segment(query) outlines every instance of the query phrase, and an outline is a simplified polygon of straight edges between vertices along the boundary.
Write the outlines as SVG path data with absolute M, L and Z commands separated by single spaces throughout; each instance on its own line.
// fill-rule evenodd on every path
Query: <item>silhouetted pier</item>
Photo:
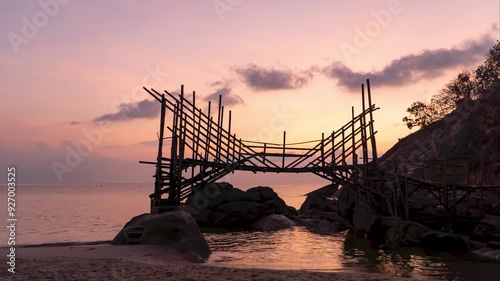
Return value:
M 410 219 L 409 208 L 409 199 L 417 190 L 426 190 L 442 204 L 444 211 L 443 225 L 447 231 L 456 219 L 456 209 L 459 204 L 467 202 L 471 193 L 480 192 L 482 197 L 484 191 L 500 189 L 500 187 L 476 187 L 453 184 L 445 181 L 450 175 L 443 176 L 443 182 L 434 182 L 410 177 L 397 171 L 391 172 L 379 170 L 378 164 L 373 112 L 379 109 L 373 104 L 369 79 L 361 87 L 361 112 L 356 115 L 352 106 L 350 121 L 341 127 L 314 140 L 295 143 L 287 143 L 287 135 L 285 130 L 281 143 L 269 143 L 243 139 L 237 136 L 232 125 L 232 110 L 226 111 L 220 95 L 216 107 L 216 114 L 212 114 L 212 102 L 208 102 L 206 113 L 196 106 L 196 95 L 193 90 L 190 100 L 187 98 L 182 85 L 178 97 L 167 91 L 160 93 L 153 89 L 144 89 L 161 104 L 161 111 L 157 161 L 140 161 L 156 166 L 154 192 L 151 196 L 151 213 L 160 212 L 165 206 L 178 205 L 193 192 L 237 170 L 241 171 L 283 173 L 313 173 L 348 190 L 357 203 L 361 199 L 383 214 Z M 166 127 L 166 112 L 171 112 L 171 123 Z M 169 141 L 170 146 L 164 154 L 165 139 Z M 447 171 L 446 158 L 442 164 L 441 170 Z M 165 136 L 165 128 L 170 132 L 169 137 Z M 465 191 L 458 195 L 456 191 Z M 388 182 L 392 187 L 388 188 Z
M 376 166 L 377 155 L 373 113 L 377 108 L 372 102 L 369 80 L 367 80 L 365 95 L 365 86 L 361 85 L 362 99 L 362 112 L 356 115 L 353 107 L 350 121 L 337 130 L 327 134 L 323 134 L 316 140 L 293 143 L 286 143 L 286 130 L 283 134 L 283 143 L 267 143 L 240 139 L 232 130 L 232 112 L 225 110 L 220 95 L 217 106 L 217 113 L 212 116 L 212 103 L 208 101 L 208 110 L 204 112 L 196 106 L 195 92 L 192 93 L 191 99 L 187 99 L 182 85 L 180 94 L 175 96 L 167 91 L 162 93 L 144 88 L 148 93 L 161 103 L 161 111 L 158 156 L 155 162 L 140 161 L 144 163 L 156 165 L 155 192 L 151 195 L 152 207 L 180 203 L 194 190 L 215 181 L 236 170 L 256 172 L 293 173 L 312 173 L 337 184 L 344 185 L 352 180 L 358 169 L 366 169 L 369 162 Z M 167 110 L 172 113 L 172 124 L 166 127 L 170 133 L 170 142 L 169 157 L 165 157 L 163 151 L 165 136 L 165 119 Z M 362 152 L 361 163 L 358 163 L 357 150 Z M 162 194 L 169 194 L 167 199 L 162 198 Z

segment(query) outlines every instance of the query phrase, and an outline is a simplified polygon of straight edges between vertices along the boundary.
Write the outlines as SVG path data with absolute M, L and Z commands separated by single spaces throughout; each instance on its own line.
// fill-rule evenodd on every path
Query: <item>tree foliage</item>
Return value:
M 494 81 L 500 77 L 500 41 L 491 48 L 487 54 L 485 62 L 472 71 L 462 71 L 439 91 L 439 93 L 433 96 L 430 102 L 422 102 L 418 101 L 411 104 L 406 111 L 410 114 L 402 119 L 410 130 L 415 127 L 423 128 L 433 122 L 440 120 L 456 108 L 456 104 L 463 99 L 474 99 L 480 96 Z

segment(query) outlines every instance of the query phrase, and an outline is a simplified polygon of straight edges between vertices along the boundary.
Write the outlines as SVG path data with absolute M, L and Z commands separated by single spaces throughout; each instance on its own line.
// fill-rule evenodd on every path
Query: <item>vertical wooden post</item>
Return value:
M 284 168 L 285 160 L 286 144 L 286 131 L 284 131 L 283 134 L 283 151 L 282 164 L 282 168 Z
M 266 162 L 266 145 L 268 144 L 264 143 L 263 152 L 263 161 L 264 165 Z
M 240 138 L 238 142 L 238 165 L 240 165 L 241 161 L 241 153 L 242 139 Z
M 232 114 L 231 110 L 229 110 L 228 123 L 228 145 L 229 145 L 231 137 L 231 132 Z M 229 152 L 229 146 L 228 148 L 228 154 Z
M 357 179 L 357 172 L 358 166 L 357 168 L 357 163 L 356 146 L 355 137 L 354 112 L 354 106 L 352 106 L 352 119 L 351 123 L 352 135 L 352 163 L 354 172 L 353 173 L 352 179 L 353 183 L 356 183 Z M 347 197 L 349 203 L 349 190 L 347 190 Z M 355 197 L 356 201 L 356 205 L 358 203 L 357 200 L 357 196 Z
M 159 140 L 157 159 L 156 171 L 155 186 L 155 200 L 160 200 L 161 198 L 161 192 L 163 180 L 162 179 L 162 151 L 164 136 L 164 131 L 166 112 L 166 101 L 165 96 L 166 95 L 162 94 L 161 107 L 160 121 Z
M 196 130 L 195 125 L 196 127 L 196 109 L 195 105 L 196 105 L 195 91 L 193 91 L 192 94 L 193 112 L 192 110 L 193 126 L 193 142 L 191 147 L 192 149 L 192 161 L 196 160 L 197 155 L 195 152 L 196 147 L 199 140 L 197 140 L 195 134 Z M 191 179 L 194 179 L 195 168 L 196 166 L 193 162 L 191 168 Z M 193 181 L 191 184 L 191 188 L 193 187 L 194 183 Z M 198 133 L 200 129 L 198 126 Z
M 206 142 L 207 142 L 206 146 L 205 155 L 205 160 L 208 162 L 210 148 L 211 136 L 212 119 L 211 114 L 211 101 L 209 101 L 208 104 L 208 111 L 207 115 L 208 121 L 207 134 L 207 138 Z
M 200 159 L 200 160 L 204 160 L 201 155 L 200 148 L 199 150 L 200 142 L 200 135 L 202 128 L 201 122 L 202 114 L 201 109 L 198 109 L 198 120 L 197 125 L 198 131 L 197 129 L 197 134 L 196 141 L 197 139 L 196 148 L 196 152 Z M 204 166 L 200 165 L 199 166 L 200 173 L 202 173 L 203 169 L 203 167 Z
M 234 161 L 235 163 L 235 147 L 236 139 L 236 135 L 235 133 L 232 137 L 232 158 L 231 156 L 232 160 L 231 159 L 232 167 L 232 172 L 234 175 L 234 170 L 236 167 Z
M 232 123 L 232 112 L 233 111 L 229 110 L 228 123 L 227 146 L 227 164 L 228 164 L 232 167 L 232 165 L 230 165 L 232 162 L 234 154 L 231 149 L 232 148 L 231 143 L 232 145 L 231 127 Z M 233 170 L 234 173 L 234 168 L 230 168 Z
M 221 117 L 222 107 L 222 95 L 219 95 L 218 104 L 218 113 L 216 139 L 216 158 L 214 162 L 218 163 L 219 161 L 219 152 L 220 142 L 219 144 L 220 138 L 219 140 L 220 132 Z
M 342 165 L 345 166 L 347 165 L 346 157 L 345 142 L 345 130 L 343 126 L 342 129 L 342 133 L 341 131 L 342 137 Z M 346 173 L 344 172 L 341 173 L 343 174 L 341 175 L 346 176 Z
M 218 155 L 217 159 L 217 163 L 220 163 L 221 161 L 222 155 L 221 157 L 222 151 L 222 147 L 223 143 L 222 136 L 223 125 L 224 113 L 224 106 L 221 106 L 220 122 L 218 125 L 218 138 L 217 155 Z
M 480 216 L 482 219 L 483 215 L 483 192 L 484 174 L 484 157 L 483 153 L 481 153 L 480 164 Z
M 338 165 L 336 165 L 335 146 L 335 136 L 336 132 L 334 130 L 331 134 L 331 138 L 332 152 L 332 159 L 331 163 L 332 167 L 331 171 L 332 173 L 332 186 L 334 183 L 334 167 Z
M 184 111 L 184 85 L 181 85 L 180 102 L 180 106 L 178 115 L 179 117 L 179 131 L 180 135 L 179 140 L 179 154 L 176 175 L 177 176 L 176 185 L 174 189 L 174 197 L 175 201 L 180 202 L 180 195 L 182 179 L 183 163 L 185 152 L 185 140 L 186 130 L 185 132 L 186 123 Z
M 404 206 L 405 210 L 404 211 L 405 215 L 405 219 L 407 220 L 411 219 L 409 217 L 409 210 L 408 193 L 408 179 L 409 178 L 405 177 L 404 190 Z M 397 174 L 396 176 L 398 176 Z
M 466 168 L 466 173 L 467 177 L 466 182 L 466 216 L 469 216 L 469 212 L 470 202 L 469 198 L 470 192 L 470 163 L 471 162 L 467 161 Z
M 365 170 L 365 177 L 367 176 L 366 174 L 366 170 L 367 170 L 366 166 L 368 162 L 368 153 L 367 144 L 366 123 L 366 114 L 365 97 L 364 84 L 361 84 L 362 96 L 362 113 L 363 111 L 361 118 L 362 146 L 363 156 L 363 162 Z
M 354 116 L 354 106 L 352 106 L 352 122 L 351 126 L 352 130 L 352 161 L 355 169 L 357 169 L 357 161 L 356 148 L 355 133 Z
M 210 147 L 211 137 L 212 118 L 211 115 L 211 101 L 209 101 L 208 104 L 208 109 L 207 116 L 208 122 L 206 130 L 207 134 L 206 135 L 206 143 L 202 172 L 202 176 L 201 176 L 203 184 L 205 183 L 205 171 L 208 167 Z
M 447 174 L 447 159 L 445 156 L 443 166 L 444 166 L 443 171 L 443 175 L 444 175 L 443 179 L 444 191 L 444 208 L 445 224 L 444 228 L 445 232 L 448 232 L 449 230 L 449 206 L 448 193 Z
M 324 147 L 325 145 L 324 132 L 322 133 L 321 146 L 321 157 L 322 167 L 324 170 L 325 166 L 325 154 Z
M 456 230 L 457 214 L 457 205 L 456 190 L 456 186 L 455 181 L 452 186 L 453 204 L 453 214 L 452 221 L 453 221 L 452 225 L 452 229 Z
M 179 106 L 178 102 L 174 107 L 173 125 L 172 129 L 171 148 L 171 156 L 170 154 L 171 161 L 169 177 L 169 193 L 168 198 L 171 200 L 175 200 L 175 191 L 177 187 L 177 154 L 178 138 Z
M 376 171 L 378 167 L 377 160 L 378 156 L 377 153 L 376 138 L 375 138 L 373 112 L 371 108 L 372 106 L 371 94 L 370 81 L 369 79 L 366 80 L 367 86 L 368 100 L 368 104 L 370 111 L 370 134 L 372 150 L 372 162 L 375 169 Z

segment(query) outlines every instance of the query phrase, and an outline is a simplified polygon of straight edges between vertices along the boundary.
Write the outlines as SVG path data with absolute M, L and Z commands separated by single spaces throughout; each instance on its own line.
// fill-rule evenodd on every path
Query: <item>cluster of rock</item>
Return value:
M 383 242 L 381 247 L 394 249 L 403 246 L 420 246 L 430 249 L 441 251 L 446 251 L 462 255 L 474 260 L 500 262 L 500 217 L 487 215 L 478 223 L 470 237 L 461 235 L 433 230 L 427 226 L 414 221 L 403 220 L 398 217 L 383 216 L 361 200 L 356 201 L 354 196 L 346 189 L 339 189 L 334 185 L 328 185 L 309 194 L 300 209 L 300 213 L 296 220 L 297 225 L 302 225 L 311 231 L 322 234 L 331 234 L 342 230 L 349 229 L 360 235 Z
M 194 192 L 187 200 L 185 206 L 177 206 L 168 208 L 164 212 L 157 214 L 146 213 L 132 218 L 116 236 L 113 240 L 114 245 L 144 244 L 157 245 L 163 245 L 181 252 L 186 260 L 193 262 L 204 262 L 210 255 L 211 251 L 198 225 L 214 227 L 231 228 L 248 228 L 263 231 L 274 231 L 282 229 L 292 228 L 296 225 L 293 220 L 298 214 L 296 209 L 287 205 L 270 187 L 255 187 L 245 191 L 235 188 L 228 183 L 213 183 L 198 191 Z
M 115 237 L 113 240 L 113 245 L 143 244 L 150 245 L 164 245 L 174 249 L 183 254 L 186 259 L 193 262 L 202 262 L 208 258 L 211 253 L 210 249 L 196 222 L 190 214 L 183 208 L 183 207 L 177 206 L 158 214 L 145 213 L 131 219 Z
M 272 188 L 260 186 L 251 188 L 246 191 L 241 190 L 232 186 L 230 183 L 213 183 L 208 185 L 201 190 L 195 191 L 187 198 L 185 206 L 187 210 L 201 226 L 232 228 L 236 227 L 245 228 L 249 227 L 256 230 L 271 231 L 287 228 L 291 228 L 295 225 L 293 221 L 297 215 L 295 208 L 286 205 L 285 201 L 274 192 Z
M 470 238 L 465 236 L 437 231 L 417 222 L 381 215 L 345 188 L 340 188 L 336 185 L 328 185 L 308 194 L 299 211 L 289 206 L 269 187 L 254 187 L 244 192 L 228 183 L 213 183 L 198 191 L 194 191 L 183 206 L 172 207 L 161 214 L 142 214 L 129 221 L 113 240 L 113 244 L 146 244 L 165 245 L 182 252 L 187 260 L 201 263 L 208 258 L 211 252 L 198 226 L 245 229 L 264 231 L 274 231 L 302 226 L 312 232 L 324 235 L 331 235 L 348 229 L 362 236 L 383 241 L 382 247 L 395 248 L 408 245 L 413 246 L 417 245 L 433 249 L 463 254 L 475 260 L 500 262 L 500 216 L 486 216 L 475 228 Z
M 213 183 L 193 192 L 183 207 L 175 207 L 161 214 L 145 214 L 135 217 L 127 223 L 113 241 L 114 244 L 160 244 L 170 246 L 186 254 L 191 261 L 202 261 L 210 255 L 210 250 L 197 225 L 230 228 L 248 228 L 265 231 L 274 231 L 299 225 L 319 234 L 333 234 L 348 229 L 366 237 L 384 240 L 384 247 L 392 248 L 404 245 L 419 245 L 430 248 L 466 254 L 476 260 L 500 262 L 500 192 L 490 192 L 481 197 L 470 195 L 467 209 L 457 206 L 457 216 L 468 217 L 479 217 L 486 214 L 478 224 L 476 220 L 464 227 L 473 229 L 471 237 L 432 230 L 443 224 L 435 218 L 443 218 L 443 211 L 439 202 L 428 191 L 418 191 L 413 194 L 409 205 L 411 221 L 381 215 L 368 204 L 354 197 L 347 189 L 332 184 L 309 193 L 299 212 L 285 203 L 270 187 L 256 187 L 243 191 L 227 183 Z M 444 118 L 404 138 L 379 159 L 380 169 L 389 171 L 397 170 L 415 178 L 439 181 L 440 174 L 435 166 L 421 163 L 431 163 L 443 159 L 460 159 L 468 163 L 466 172 L 452 168 L 454 175 L 453 184 L 473 184 L 498 185 L 500 181 L 500 93 L 500 83 L 496 84 L 476 100 L 465 100 L 457 105 L 457 109 Z M 457 191 L 457 196 L 462 197 L 461 191 Z

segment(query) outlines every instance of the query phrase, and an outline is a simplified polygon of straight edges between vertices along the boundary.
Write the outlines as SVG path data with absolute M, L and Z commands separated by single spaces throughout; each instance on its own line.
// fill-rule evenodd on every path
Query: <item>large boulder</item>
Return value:
M 310 218 L 300 218 L 297 222 L 299 225 L 303 226 L 308 230 L 311 232 L 324 235 L 330 235 L 335 234 L 341 231 L 345 230 L 345 228 L 340 223 L 336 222 L 329 221 L 324 219 Z
M 384 230 L 384 236 L 387 242 L 395 242 L 400 243 L 406 245 L 413 245 L 420 244 L 423 240 L 426 233 L 430 231 L 428 227 L 420 224 L 416 222 L 403 220 L 397 217 L 382 217 L 381 225 Z
M 493 241 L 500 241 L 500 216 L 490 216 L 486 215 L 478 224 L 475 228 L 471 236 L 471 240 L 472 239 L 484 242 Z
M 375 211 L 370 208 L 362 207 L 354 207 L 353 212 L 352 223 L 355 230 L 360 233 L 371 235 L 377 235 L 380 228 L 381 219 L 379 215 Z
M 190 214 L 181 207 L 175 207 L 165 212 L 157 214 L 146 213 L 132 218 L 115 237 L 113 240 L 113 245 L 134 244 L 142 244 L 165 245 L 173 248 L 182 253 L 190 253 L 190 255 L 196 255 L 204 259 L 208 258 L 211 252 L 209 247 L 198 227 L 197 223 Z
M 333 212 L 321 212 L 317 210 L 310 210 L 305 213 L 298 216 L 295 221 L 296 225 L 305 226 L 309 231 L 320 234 L 333 234 L 347 229 L 352 228 L 352 225 L 338 214 Z
M 346 187 L 344 187 L 339 190 L 338 197 L 338 212 L 341 216 L 350 221 L 352 220 L 353 212 L 353 208 L 354 210 L 356 200 L 355 199 L 355 194 Z
M 297 211 L 292 207 L 287 206 L 285 202 L 269 187 L 255 187 L 248 190 L 246 192 L 234 187 L 228 183 L 211 183 L 203 188 L 195 191 L 190 195 L 186 201 L 186 208 L 200 225 L 220 227 L 249 227 L 252 223 L 261 218 L 271 214 L 280 214 L 292 219 L 296 217 Z
M 265 204 L 271 208 L 275 214 L 281 214 L 293 220 L 297 215 L 297 210 L 292 207 L 287 205 L 283 199 L 278 196 L 278 195 L 272 188 L 264 186 L 257 186 L 247 190 L 246 193 L 251 195 L 253 198 L 257 195 L 257 202 Z
M 268 215 L 272 214 L 273 212 L 267 205 L 255 202 L 247 201 L 237 201 L 224 204 L 217 207 L 213 214 L 213 226 L 222 227 L 243 227 L 248 226 L 257 220 Z
M 330 184 L 312 192 L 308 193 L 306 199 L 300 208 L 300 213 L 304 213 L 310 210 L 316 210 L 328 212 L 335 212 L 338 210 L 337 203 L 336 199 L 332 198 L 335 193 L 338 189 L 338 185 Z
M 295 225 L 295 223 L 284 215 L 274 214 L 272 214 L 261 218 L 252 224 L 252 228 L 256 230 L 265 231 L 274 231 L 293 228 Z

